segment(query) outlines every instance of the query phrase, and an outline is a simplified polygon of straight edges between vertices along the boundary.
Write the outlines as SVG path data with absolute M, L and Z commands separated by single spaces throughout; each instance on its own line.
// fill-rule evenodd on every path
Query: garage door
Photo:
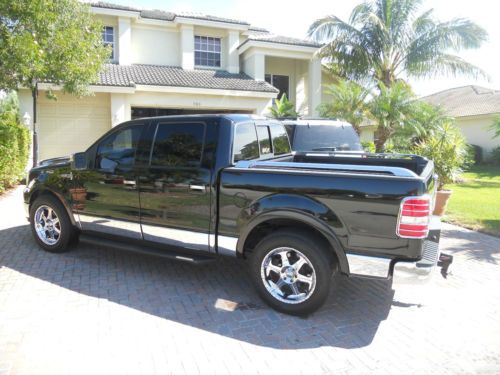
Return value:
M 111 128 L 110 95 L 101 93 L 89 97 L 79 98 L 71 95 L 57 94 L 57 100 L 48 100 L 44 93 L 40 92 L 38 103 L 38 129 L 39 151 L 39 160 L 55 157 L 69 155 L 76 152 L 84 151 L 100 136 Z

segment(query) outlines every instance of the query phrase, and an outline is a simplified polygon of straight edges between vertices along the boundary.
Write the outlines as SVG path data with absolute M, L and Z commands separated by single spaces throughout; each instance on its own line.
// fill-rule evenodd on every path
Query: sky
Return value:
M 316 0 L 298 1 L 292 0 L 285 2 L 273 0 L 212 0 L 208 1 L 196 0 L 145 0 L 141 1 L 125 0 L 106 0 L 112 3 L 147 9 L 158 9 L 176 12 L 195 12 L 243 20 L 249 22 L 255 26 L 263 27 L 276 34 L 300 38 L 305 38 L 308 27 L 315 20 L 326 15 L 333 14 L 347 21 L 352 8 L 362 0 Z M 461 52 L 460 56 L 483 69 L 489 76 L 489 80 L 483 79 L 479 80 L 463 77 L 444 77 L 440 76 L 432 79 L 410 81 L 415 92 L 420 96 L 426 95 L 450 88 L 473 84 L 496 89 L 500 89 L 500 23 L 498 15 L 500 11 L 500 0 L 476 0 L 472 1 L 458 0 L 423 0 L 422 11 L 433 8 L 437 19 L 445 21 L 455 18 L 466 17 L 483 27 L 489 33 L 489 41 L 483 45 L 480 49 Z

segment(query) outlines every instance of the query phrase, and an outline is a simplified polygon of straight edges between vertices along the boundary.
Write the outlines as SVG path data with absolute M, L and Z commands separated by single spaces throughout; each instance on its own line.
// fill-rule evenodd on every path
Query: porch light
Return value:
M 23 123 L 26 127 L 31 128 L 31 117 L 29 113 L 27 112 L 26 111 L 23 117 L 22 116 Z

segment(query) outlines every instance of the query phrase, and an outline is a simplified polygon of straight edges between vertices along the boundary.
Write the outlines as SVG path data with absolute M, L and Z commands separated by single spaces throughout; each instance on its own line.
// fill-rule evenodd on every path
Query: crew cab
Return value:
M 85 151 L 71 157 L 46 160 L 30 171 L 24 194 L 25 207 L 34 237 L 42 248 L 51 252 L 66 252 L 78 238 L 98 244 L 200 264 L 224 256 L 243 258 L 248 264 L 250 276 L 260 296 L 275 309 L 290 314 L 306 314 L 315 311 L 327 298 L 335 274 L 388 279 L 404 278 L 421 279 L 428 275 L 438 260 L 439 222 L 431 215 L 436 185 L 432 161 L 412 155 L 370 155 L 364 158 L 333 155 L 328 153 L 293 155 L 286 130 L 280 122 L 250 115 L 233 114 L 156 117 L 128 121 L 113 128 Z

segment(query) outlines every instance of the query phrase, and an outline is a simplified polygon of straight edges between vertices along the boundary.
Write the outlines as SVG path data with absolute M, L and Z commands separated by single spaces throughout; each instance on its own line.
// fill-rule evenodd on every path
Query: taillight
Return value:
M 429 228 L 430 204 L 431 206 L 430 197 L 428 196 L 422 196 L 418 197 L 408 197 L 403 199 L 401 203 L 398 219 L 398 223 L 396 233 L 399 237 L 406 238 L 426 238 L 428 234 Z

